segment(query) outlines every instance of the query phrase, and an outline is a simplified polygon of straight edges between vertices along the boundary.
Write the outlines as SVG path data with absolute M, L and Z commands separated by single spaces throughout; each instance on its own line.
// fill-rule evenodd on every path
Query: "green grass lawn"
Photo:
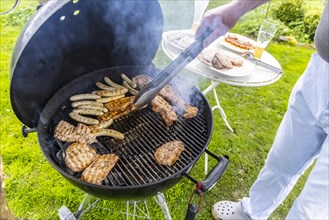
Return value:
M 204 196 L 201 211 L 197 219 L 211 219 L 211 205 L 219 200 L 237 200 L 248 195 L 248 191 L 263 165 L 274 138 L 277 129 L 286 109 L 289 96 L 293 86 L 304 70 L 310 57 L 314 50 L 300 47 L 293 47 L 272 43 L 267 49 L 282 65 L 284 73 L 281 79 L 274 84 L 264 87 L 251 88 L 237 87 L 222 84 L 217 91 L 222 106 L 235 133 L 229 132 L 221 118 L 217 110 L 214 114 L 215 119 L 214 134 L 208 149 L 219 155 L 230 155 L 230 163 L 226 173 L 214 188 Z M 1 154 L 3 158 L 5 172 L 7 177 L 6 182 L 7 198 L 12 211 L 18 216 L 33 219 L 57 219 L 57 210 L 64 204 L 72 210 L 76 210 L 85 193 L 70 185 L 46 160 L 39 148 L 36 133 L 30 134 L 27 138 L 23 138 L 20 131 L 22 124 L 16 117 L 11 107 L 9 95 L 9 68 L 12 50 L 22 26 L 5 25 L 6 16 L 0 16 L 1 21 L 0 32 L 0 92 L 1 103 L 0 116 L 1 124 L 0 128 Z M 180 183 L 165 193 L 169 208 L 174 219 L 183 219 L 187 206 L 188 199 L 195 186 L 185 178 Z M 283 219 L 287 213 L 294 200 L 300 192 L 306 179 L 306 175 L 301 179 L 285 201 L 273 214 L 270 219 Z M 125 219 L 124 215 L 98 210 L 92 210 L 84 219 Z M 148 204 L 153 219 L 163 219 L 161 210 L 152 199 L 148 199 Z M 204 179 L 203 168 L 204 158 L 203 156 L 191 172 L 196 179 Z M 125 211 L 125 203 L 117 202 L 102 202 L 105 207 L 121 211 Z M 156 60 L 156 65 L 161 66 L 168 62 L 160 50 Z M 211 105 L 215 104 L 213 96 L 209 94 L 208 98 Z M 37 4 L 30 1 L 22 1 L 22 5 Z M 203 81 L 199 86 L 204 89 L 208 81 Z M 215 161 L 210 160 L 210 166 L 214 165 Z M 2 8 L 8 5 L 0 3 Z

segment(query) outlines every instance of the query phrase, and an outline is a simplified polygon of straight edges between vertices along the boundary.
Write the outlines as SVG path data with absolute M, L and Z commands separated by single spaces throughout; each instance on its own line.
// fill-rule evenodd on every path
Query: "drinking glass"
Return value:
M 253 54 L 255 58 L 260 60 L 263 52 L 264 50 L 272 39 L 278 29 L 279 25 L 279 23 L 278 22 L 271 20 L 267 19 L 262 22 L 258 35 L 257 43 L 254 51 Z
M 200 24 L 204 13 L 208 5 L 209 1 L 210 0 L 195 0 L 194 3 L 194 17 L 192 27 L 191 29 L 194 31 L 197 29 Z

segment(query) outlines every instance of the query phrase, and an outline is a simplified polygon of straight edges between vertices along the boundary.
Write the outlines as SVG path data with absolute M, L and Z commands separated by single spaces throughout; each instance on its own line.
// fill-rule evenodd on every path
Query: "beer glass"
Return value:
M 278 22 L 271 20 L 267 19 L 262 22 L 258 35 L 257 43 L 254 51 L 253 54 L 255 58 L 260 60 L 263 52 L 264 50 L 272 39 L 278 29 L 279 25 L 279 23 Z

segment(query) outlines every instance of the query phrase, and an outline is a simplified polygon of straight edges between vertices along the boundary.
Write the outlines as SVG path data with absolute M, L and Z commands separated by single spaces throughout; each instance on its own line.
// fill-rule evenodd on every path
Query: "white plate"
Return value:
M 250 50 L 245 49 L 232 45 L 234 44 L 231 44 L 226 41 L 225 40 L 225 36 L 230 35 L 236 36 L 237 38 L 242 40 L 247 41 L 253 45 L 254 46 L 256 46 L 256 41 L 253 40 L 244 36 L 238 34 L 232 33 L 227 33 L 226 35 L 221 37 L 217 40 L 219 44 L 220 44 L 228 49 L 239 53 L 243 53 L 247 51 L 252 51 Z
M 163 35 L 164 40 L 170 44 L 174 48 L 179 50 L 182 51 L 188 47 L 188 46 L 194 42 L 194 34 L 193 32 L 188 30 L 183 30 L 185 31 L 173 31 L 165 32 Z
M 211 75 L 215 76 L 219 74 L 222 75 L 232 77 L 242 77 L 246 76 L 252 72 L 254 70 L 255 66 L 254 64 L 247 60 L 242 58 L 242 57 L 231 52 L 221 49 L 219 49 L 215 48 L 216 49 L 221 51 L 221 53 L 223 53 L 233 58 L 244 60 L 242 66 L 239 67 L 235 66 L 234 65 L 232 69 L 223 69 L 219 70 L 215 68 L 207 66 L 207 65 L 202 62 L 197 58 L 196 57 L 195 62 L 197 62 L 198 67 L 206 71 L 212 72 L 211 73 Z M 211 49 L 209 50 L 214 49 L 214 47 L 208 49 Z

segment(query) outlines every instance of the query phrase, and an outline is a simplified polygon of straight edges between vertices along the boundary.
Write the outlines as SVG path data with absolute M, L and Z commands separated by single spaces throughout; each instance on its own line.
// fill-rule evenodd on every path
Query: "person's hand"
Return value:
M 233 4 L 227 4 L 208 11 L 206 13 L 200 25 L 197 30 L 195 35 L 195 39 L 197 39 L 208 29 L 212 30 L 212 32 L 204 41 L 203 45 L 206 47 L 208 46 L 219 37 L 226 34 L 237 22 L 242 14 L 238 12 L 238 11 L 234 9 Z

